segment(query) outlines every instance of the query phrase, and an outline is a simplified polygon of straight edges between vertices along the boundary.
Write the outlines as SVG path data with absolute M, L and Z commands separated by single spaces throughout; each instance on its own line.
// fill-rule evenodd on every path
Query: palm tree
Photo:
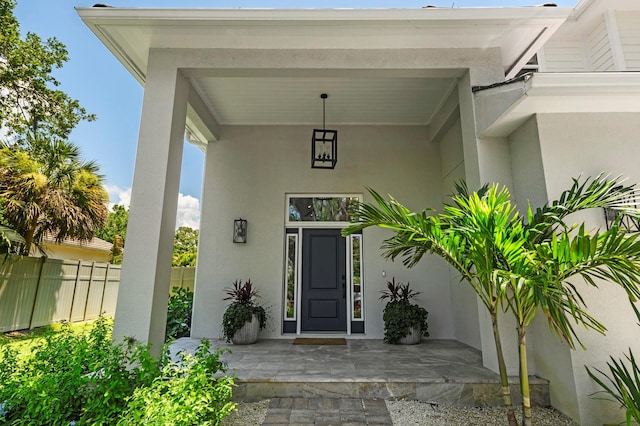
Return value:
M 4 198 L 5 220 L 26 240 L 21 254 L 28 254 L 32 244 L 38 245 L 46 234 L 53 235 L 57 242 L 70 238 L 87 241 L 93 238 L 95 231 L 105 224 L 108 214 L 106 204 L 108 196 L 102 184 L 103 177 L 98 174 L 99 166 L 94 162 L 85 162 L 81 160 L 79 147 L 66 141 L 29 138 L 19 143 L 0 145 L 0 196 Z
M 590 284 L 595 285 L 593 277 L 609 279 L 623 286 L 630 295 L 640 296 L 636 284 L 640 278 L 640 243 L 635 236 L 625 236 L 616 225 L 605 233 L 590 236 L 581 228 L 577 233 L 563 221 L 571 213 L 589 208 L 612 207 L 636 214 L 627 208 L 629 197 L 636 197 L 636 187 L 622 185 L 617 179 L 609 180 L 603 176 L 582 183 L 578 181 L 556 201 L 537 210 L 535 214 L 529 209 L 527 222 L 511 203 L 509 191 L 496 185 L 484 187 L 470 194 L 464 185 L 457 185 L 452 205 L 445 206 L 442 214 L 436 214 L 431 208 L 420 212 L 412 212 L 394 199 L 387 201 L 373 190 L 369 190 L 377 204 L 359 203 L 351 212 L 353 223 L 342 232 L 347 235 L 370 226 L 377 226 L 393 230 L 395 234 L 383 242 L 386 257 L 392 260 L 401 255 L 406 266 L 412 267 L 427 253 L 437 254 L 456 269 L 476 293 L 489 312 L 492 322 L 504 401 L 510 426 L 516 424 L 498 325 L 498 313 L 506 308 L 515 315 L 518 323 L 521 386 L 523 397 L 523 421 L 525 425 L 531 424 L 526 355 L 526 329 L 540 307 L 552 328 L 572 346 L 576 337 L 570 318 L 603 333 L 605 328 L 586 312 L 581 296 L 568 279 L 579 275 Z

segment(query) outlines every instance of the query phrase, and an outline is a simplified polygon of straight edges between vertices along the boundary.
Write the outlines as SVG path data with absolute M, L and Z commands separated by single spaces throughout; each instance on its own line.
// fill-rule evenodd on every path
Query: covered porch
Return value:
M 510 174 L 502 144 L 478 142 L 472 87 L 492 84 L 514 76 L 568 17 L 569 9 L 544 8 L 375 10 L 258 10 L 78 8 L 80 16 L 145 89 L 121 288 L 114 329 L 115 337 L 131 336 L 159 347 L 163 340 L 182 148 L 185 138 L 206 150 L 199 249 L 191 336 L 217 338 L 225 305 L 223 289 L 235 280 L 251 278 L 259 287 L 273 319 L 261 337 L 276 339 L 288 336 L 289 309 L 302 316 L 311 314 L 306 303 L 304 277 L 293 285 L 299 290 L 289 299 L 285 263 L 288 238 L 293 227 L 303 241 L 308 227 L 287 222 L 287 200 L 296 195 L 327 197 L 351 195 L 367 201 L 366 186 L 392 194 L 414 208 L 439 207 L 457 180 L 465 179 L 472 188 L 485 181 L 502 180 Z M 409 270 L 398 263 L 389 264 L 380 257 L 379 245 L 387 234 L 373 229 L 362 236 L 361 285 L 347 283 L 336 312 L 360 320 L 356 331 L 371 339 L 382 338 L 382 304 L 378 302 L 378 290 L 392 277 L 411 284 L 420 291 L 429 314 L 430 332 L 433 338 L 456 339 L 482 351 L 484 364 L 495 369 L 487 320 L 475 297 L 442 262 L 432 258 Z M 340 131 L 337 165 L 331 171 L 310 168 L 310 131 L 325 122 L 319 94 L 328 92 L 327 125 Z M 230 226 L 238 217 L 249 220 L 247 244 L 233 244 Z M 306 329 L 298 324 L 295 333 L 335 330 L 327 326 Z M 340 328 L 349 337 L 353 331 L 340 318 Z M 335 233 L 345 222 L 323 226 Z M 305 247 L 297 252 L 304 271 Z
M 499 376 L 482 366 L 482 355 L 479 350 L 454 340 L 438 339 L 426 339 L 421 344 L 406 346 L 386 344 L 377 339 L 347 339 L 345 345 L 293 345 L 294 339 L 259 340 L 255 345 L 234 345 L 231 352 L 222 357 L 228 361 L 229 371 L 236 376 L 238 387 L 234 389 L 234 399 L 240 401 L 256 401 L 272 398 L 362 398 L 403 399 L 464 406 L 503 406 Z M 532 405 L 545 407 L 550 405 L 548 380 L 531 377 Z M 193 352 L 199 343 L 198 339 L 180 338 L 171 345 L 171 354 L 183 351 Z M 517 376 L 511 379 L 511 391 L 517 404 L 520 400 Z M 212 349 L 230 347 L 223 340 L 212 340 Z

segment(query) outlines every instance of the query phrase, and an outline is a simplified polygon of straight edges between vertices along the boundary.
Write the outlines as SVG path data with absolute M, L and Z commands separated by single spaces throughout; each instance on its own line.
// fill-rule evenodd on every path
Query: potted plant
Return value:
M 264 308 L 256 303 L 255 299 L 259 297 L 258 292 L 249 279 L 244 283 L 240 280 L 236 280 L 233 284 L 233 288 L 225 288 L 227 297 L 222 300 L 231 300 L 232 302 L 227 308 L 223 316 L 223 337 L 227 340 L 239 345 L 244 344 L 251 344 L 257 342 L 258 332 L 266 326 L 266 312 Z
M 388 300 L 383 312 L 385 342 L 395 344 L 418 344 L 421 340 L 422 336 L 429 337 L 427 321 L 428 312 L 422 307 L 416 304 L 411 304 L 410 300 L 421 294 L 409 288 L 410 283 L 404 284 L 400 282 L 395 283 L 395 277 L 392 280 L 387 282 L 387 289 L 381 291 L 380 300 Z

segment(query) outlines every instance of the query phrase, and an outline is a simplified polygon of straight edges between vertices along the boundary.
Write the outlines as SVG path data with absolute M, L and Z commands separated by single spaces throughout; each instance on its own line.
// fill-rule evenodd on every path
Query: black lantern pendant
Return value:
M 314 129 L 312 136 L 312 168 L 329 169 L 334 169 L 337 162 L 337 130 L 327 130 L 325 127 L 325 102 L 328 96 L 328 95 L 324 93 L 320 96 L 323 102 L 323 129 Z

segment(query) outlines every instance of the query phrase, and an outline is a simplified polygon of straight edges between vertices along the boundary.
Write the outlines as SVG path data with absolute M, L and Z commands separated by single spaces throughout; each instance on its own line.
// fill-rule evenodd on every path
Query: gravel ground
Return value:
M 238 426 L 261 425 L 265 418 L 269 404 L 269 400 L 263 400 L 263 401 L 252 403 L 237 403 L 237 411 L 232 413 L 223 420 L 222 426 Z
M 432 404 L 420 401 L 386 401 L 394 426 L 413 426 L 417 425 L 425 426 L 460 425 L 496 426 L 503 426 L 507 424 L 504 408 L 496 407 L 456 407 L 439 404 Z M 536 426 L 578 426 L 575 422 L 554 409 L 533 407 L 533 416 Z M 517 409 L 516 414 L 519 422 L 521 422 L 521 414 Z
M 506 417 L 503 408 L 497 407 L 474 408 L 468 407 L 457 407 L 440 404 L 432 404 L 420 401 L 386 401 L 394 426 L 440 426 L 453 425 L 502 426 L 506 425 Z M 260 425 L 264 420 L 269 404 L 269 399 L 254 403 L 237 403 L 238 411 L 231 414 L 223 421 L 222 426 L 239 426 Z M 538 426 L 578 426 L 575 422 L 553 409 L 533 407 L 534 423 Z M 516 413 L 519 423 L 521 419 L 520 411 Z

